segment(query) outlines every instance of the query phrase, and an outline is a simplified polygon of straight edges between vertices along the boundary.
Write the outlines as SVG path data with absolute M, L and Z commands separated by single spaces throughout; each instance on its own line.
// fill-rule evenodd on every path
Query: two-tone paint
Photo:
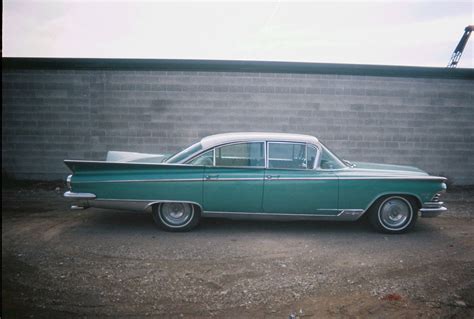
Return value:
M 422 216 L 429 217 L 435 216 L 446 210 L 442 202 L 435 200 L 437 194 L 446 190 L 445 178 L 430 175 L 416 168 L 404 166 L 362 163 L 356 163 L 340 169 L 320 169 L 320 156 L 323 146 L 315 138 L 298 140 L 298 136 L 271 135 L 269 139 L 264 139 L 265 134 L 258 134 L 258 139 L 250 135 L 247 139 L 243 134 L 217 138 L 202 143 L 205 147 L 185 158 L 179 163 L 160 163 L 77 161 L 66 160 L 65 163 L 73 173 L 68 179 L 70 189 L 64 196 L 74 201 L 73 209 L 92 207 L 145 211 L 151 211 L 153 205 L 168 202 L 192 203 L 200 210 L 202 217 L 259 217 L 302 218 L 328 220 L 355 220 L 361 217 L 375 201 L 385 195 L 397 195 L 410 196 L 416 200 Z M 213 165 L 205 166 L 188 164 L 194 157 L 226 144 L 254 141 L 265 143 L 265 165 L 258 167 L 221 167 Z M 268 168 L 268 144 L 276 142 L 304 143 L 318 149 L 318 155 L 313 168 L 305 169 L 284 169 Z

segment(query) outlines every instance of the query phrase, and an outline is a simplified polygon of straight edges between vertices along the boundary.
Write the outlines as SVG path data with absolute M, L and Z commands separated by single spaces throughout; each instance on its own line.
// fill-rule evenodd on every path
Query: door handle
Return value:
M 279 179 L 280 175 L 267 175 L 266 174 L 265 179 L 270 180 L 272 180 Z
M 205 178 L 207 180 L 217 180 L 219 176 L 218 174 L 216 175 L 206 175 Z

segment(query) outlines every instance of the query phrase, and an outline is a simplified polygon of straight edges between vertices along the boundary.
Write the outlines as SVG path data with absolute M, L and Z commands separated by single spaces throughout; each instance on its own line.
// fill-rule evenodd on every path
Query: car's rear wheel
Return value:
M 369 214 L 369 220 L 371 224 L 377 231 L 394 234 L 404 233 L 412 229 L 416 223 L 418 207 L 416 202 L 413 198 L 406 196 L 393 195 L 387 196 L 378 199 L 370 209 Z
M 200 210 L 194 204 L 179 202 L 167 202 L 154 205 L 152 213 L 155 223 L 165 230 L 175 232 L 182 232 L 191 230 L 198 225 L 200 218 Z

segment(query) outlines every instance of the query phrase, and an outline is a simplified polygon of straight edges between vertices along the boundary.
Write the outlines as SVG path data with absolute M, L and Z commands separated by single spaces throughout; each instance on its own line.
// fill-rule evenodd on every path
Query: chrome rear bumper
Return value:
M 91 193 L 76 193 L 69 191 L 68 191 L 64 193 L 64 197 L 68 199 L 95 199 L 96 197 L 96 195 Z
M 96 195 L 91 193 L 77 193 L 69 191 L 68 191 L 64 193 L 64 197 L 67 199 L 73 200 L 75 202 L 74 203 L 71 207 L 72 210 L 79 210 L 84 209 L 89 207 L 89 200 L 94 200 L 96 197 Z
M 435 217 L 441 214 L 442 213 L 447 211 L 447 208 L 443 206 L 444 202 L 425 202 L 420 210 L 421 217 L 425 217 L 429 218 L 431 217 Z

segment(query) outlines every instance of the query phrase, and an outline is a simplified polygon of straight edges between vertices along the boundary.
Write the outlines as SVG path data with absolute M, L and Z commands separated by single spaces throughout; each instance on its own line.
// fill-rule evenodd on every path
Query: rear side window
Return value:
M 172 156 L 165 161 L 168 163 L 179 163 L 183 161 L 199 151 L 203 149 L 200 143 L 196 143 L 177 153 Z
M 241 143 L 228 145 L 220 147 L 215 149 L 215 166 L 245 167 L 264 167 L 265 162 L 264 159 L 264 142 L 252 142 L 250 143 Z
M 205 152 L 205 153 L 198 156 L 189 162 L 189 164 L 194 165 L 209 166 L 213 166 L 214 155 L 213 150 L 212 150 Z

